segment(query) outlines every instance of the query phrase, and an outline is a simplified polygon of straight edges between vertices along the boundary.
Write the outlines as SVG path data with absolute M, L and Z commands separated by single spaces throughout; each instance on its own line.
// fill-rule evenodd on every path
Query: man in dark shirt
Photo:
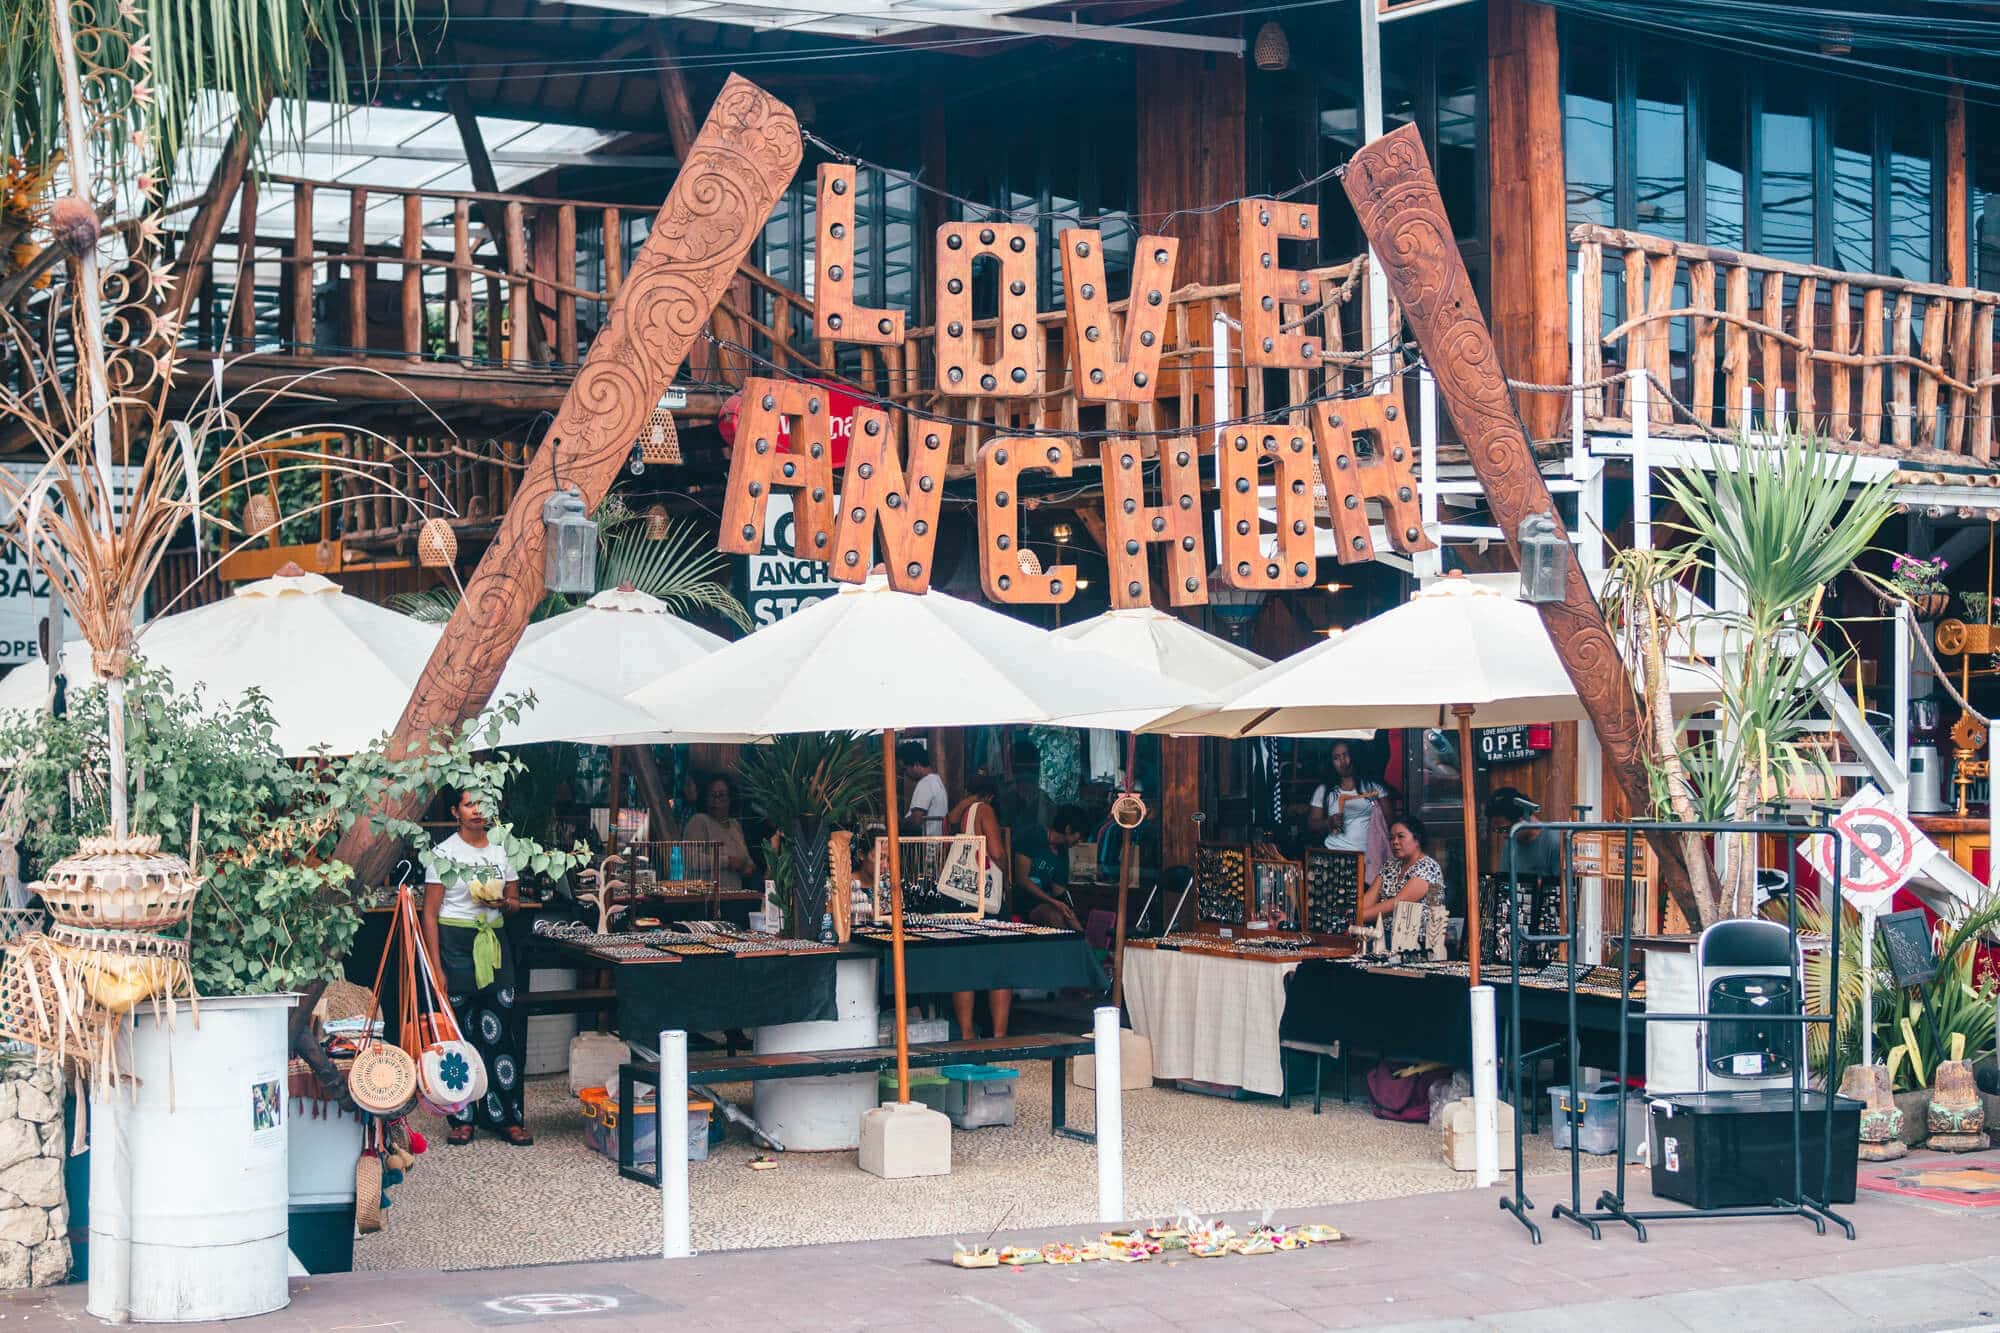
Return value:
M 1059 896 L 1067 882 L 1068 848 L 1083 839 L 1086 817 L 1078 807 L 1067 804 L 1056 811 L 1046 830 L 1029 825 L 1014 835 L 1013 907 L 1015 912 L 1041 924 L 1078 930 L 1082 927 L 1073 909 Z
M 1538 807 L 1514 787 L 1504 786 L 1492 792 L 1487 805 L 1488 819 L 1510 829 L 1494 871 L 1504 876 L 1517 871 L 1521 878 L 1556 878 L 1560 873 L 1561 839 L 1553 832 L 1543 827 L 1536 815 Z

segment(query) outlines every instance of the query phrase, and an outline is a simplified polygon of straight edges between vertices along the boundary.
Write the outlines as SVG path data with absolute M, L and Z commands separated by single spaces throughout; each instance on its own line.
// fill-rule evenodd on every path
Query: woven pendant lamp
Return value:
M 664 504 L 655 503 L 645 511 L 645 533 L 647 540 L 654 541 L 665 540 L 669 531 L 670 521 L 668 512 Z
M 1032 576 L 1038 576 L 1044 572 L 1042 564 L 1037 554 L 1031 550 L 1023 548 L 1018 551 L 1017 562 L 1022 573 Z
M 246 535 L 251 537 L 270 532 L 276 528 L 280 521 L 280 515 L 276 499 L 266 491 L 250 495 L 246 504 L 244 518 Z
M 1254 62 L 1258 69 L 1268 72 L 1280 72 L 1289 68 L 1290 60 L 1289 42 L 1285 31 L 1277 21 L 1271 20 L 1264 23 L 1259 29 L 1254 40 L 1253 49 Z
M 638 437 L 642 460 L 648 465 L 662 464 L 677 465 L 684 461 L 679 443 L 677 429 L 671 413 L 663 403 L 655 406 Z
M 456 535 L 448 521 L 440 517 L 430 517 L 423 522 L 417 542 L 417 553 L 420 566 L 426 568 L 449 568 L 455 564 L 458 546 Z

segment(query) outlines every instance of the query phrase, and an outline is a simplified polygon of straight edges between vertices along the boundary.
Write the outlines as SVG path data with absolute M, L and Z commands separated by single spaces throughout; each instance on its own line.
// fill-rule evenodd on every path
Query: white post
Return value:
M 1437 449 L 1438 443 L 1438 402 L 1435 381 L 1426 362 L 1419 365 L 1419 388 L 1420 410 L 1419 433 L 1420 463 L 1419 490 L 1420 521 L 1426 531 L 1438 539 L 1439 544 L 1414 556 L 1413 565 L 1421 586 L 1442 574 L 1442 538 L 1435 532 L 1440 520 Z
M 1876 912 L 1871 908 L 1860 912 L 1860 926 L 1862 933 L 1860 949 L 1860 966 L 1864 985 L 1861 1010 L 1861 1064 L 1865 1067 L 1874 1064 L 1872 1006 L 1873 942 L 1876 926 Z M 1840 854 L 1836 847 L 1835 856 Z
M 1633 497 L 1634 547 L 1639 550 L 1650 550 L 1652 546 L 1652 527 L 1650 469 L 1649 395 L 1651 387 L 1648 377 L 1642 372 L 1630 372 L 1628 383 L 1628 402 L 1630 406 L 1632 437 L 1631 457 Z
M 1096 1152 L 1098 1172 L 1098 1214 L 1101 1221 L 1117 1222 L 1125 1219 L 1122 1164 L 1121 1044 L 1119 1008 L 1107 1005 L 1094 1009 Z
M 1992 799 L 1993 780 L 1991 776 L 1991 763 L 2000 753 L 2000 721 L 1990 721 L 1988 726 L 1989 786 L 1988 800 L 1989 812 L 1989 867 L 1987 886 L 1989 894 L 1994 893 L 1996 884 L 2000 884 L 2000 803 Z
M 1570 276 L 1570 371 L 1573 385 L 1582 385 L 1584 362 L 1580 273 L 1572 272 Z M 1571 452 L 1569 472 L 1572 479 L 1582 480 L 1587 463 L 1587 453 L 1584 427 L 1586 392 L 1578 387 L 1571 394 Z
M 1230 328 L 1227 318 L 1218 311 L 1212 321 L 1211 342 L 1213 359 L 1211 368 L 1212 374 L 1213 418 L 1217 423 L 1213 435 L 1213 447 L 1218 451 L 1222 448 L 1224 429 L 1220 423 L 1234 418 L 1229 361 Z
M 688 1102 L 687 1033 L 683 1030 L 664 1030 L 659 1034 L 660 1078 L 658 1093 L 657 1161 L 659 1170 L 662 1223 L 662 1258 L 671 1259 L 691 1256 L 688 1163 Z
M 1385 133 L 1382 88 L 1382 68 L 1378 9 L 1373 2 L 1358 5 L 1362 94 L 1362 128 L 1364 142 L 1374 141 Z M 1371 246 L 1366 277 L 1367 316 L 1365 339 L 1368 346 L 1377 347 L 1394 337 L 1398 330 L 1389 327 L 1389 293 L 1378 258 Z M 1377 392 L 1386 392 L 1392 361 L 1387 351 L 1377 351 L 1372 359 L 1371 372 Z
M 1475 1141 L 1475 1185 L 1481 1188 L 1494 1184 L 1499 1176 L 1499 1151 L 1497 1121 L 1497 1072 L 1494 992 L 1492 986 L 1483 984 L 1470 989 L 1470 997 Z
M 1894 808 L 1903 814 L 1909 810 L 1910 766 L 1908 727 L 1909 719 L 1911 639 L 1910 605 L 1906 602 L 1897 602 L 1894 615 L 1892 698 L 1892 738 L 1897 785 L 1889 794 Z

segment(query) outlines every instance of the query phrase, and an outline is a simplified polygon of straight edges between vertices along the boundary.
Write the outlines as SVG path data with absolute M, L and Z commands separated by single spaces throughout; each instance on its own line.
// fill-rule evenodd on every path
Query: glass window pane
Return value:
M 871 303 L 893 309 L 912 309 L 916 306 L 917 256 L 915 243 L 918 208 L 917 188 L 902 178 L 890 178 L 885 189 L 884 262 L 881 278 Z
M 1734 68 L 1720 67 L 1710 72 L 1705 87 L 1705 154 L 1703 184 L 1704 206 L 1704 239 L 1707 244 L 1740 250 L 1745 244 L 1745 210 L 1746 116 L 1744 91 L 1740 74 Z
M 1687 111 L 1685 101 L 1685 77 L 1677 62 L 1640 60 L 1635 117 L 1636 144 L 1634 220 L 1639 230 L 1678 241 L 1687 239 Z
M 1568 220 L 1570 224 L 1591 223 L 1615 225 L 1614 195 L 1613 64 L 1609 50 L 1597 42 L 1573 41 L 1565 57 L 1564 142 L 1568 195 Z
M 1437 92 L 1435 160 L 1437 177 L 1448 215 L 1458 238 L 1477 238 L 1479 233 L 1478 180 L 1479 145 L 1482 133 L 1479 117 L 1479 95 L 1485 60 L 1485 34 L 1482 28 L 1460 24 L 1440 26 L 1435 79 Z
M 1813 161 L 1813 126 L 1805 91 L 1789 85 L 1790 79 L 1775 74 L 1765 92 L 1765 103 L 1760 119 L 1762 162 L 1757 206 L 1763 232 L 1757 248 L 1765 255 L 1810 263 L 1814 260 Z
M 1968 135 L 1972 191 L 1970 227 L 1972 251 L 1972 280 L 1981 289 L 2000 290 L 2000 141 L 1975 132 Z
M 1922 100 L 1898 103 L 1894 114 L 1889 172 L 1889 271 L 1900 278 L 1924 281 L 1932 279 L 1932 204 L 1933 176 L 1931 127 L 1937 112 L 1936 103 Z
M 1835 105 L 1833 127 L 1833 268 L 1871 273 L 1876 267 L 1874 244 L 1874 128 L 1873 99 L 1847 93 Z

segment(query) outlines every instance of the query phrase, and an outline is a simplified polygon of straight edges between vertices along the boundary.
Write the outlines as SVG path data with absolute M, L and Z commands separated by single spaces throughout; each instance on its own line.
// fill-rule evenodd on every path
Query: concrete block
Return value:
M 1152 1049 L 1150 1039 L 1129 1029 L 1121 1029 L 1120 1054 L 1121 1091 L 1151 1088 L 1153 1081 Z M 1078 1057 L 1072 1064 L 1072 1078 L 1076 1087 L 1087 1089 L 1095 1089 L 1095 1055 Z
M 950 1174 L 951 1166 L 951 1123 L 945 1115 L 918 1104 L 886 1103 L 862 1114 L 858 1163 L 864 1171 L 882 1178 L 891 1179 Z
M 1476 1123 L 1473 1099 L 1468 1097 L 1446 1104 L 1442 1114 L 1444 1158 L 1453 1170 L 1469 1172 L 1476 1169 L 1475 1131 Z M 1496 1120 L 1500 1170 L 1507 1171 L 1513 1168 L 1514 1109 L 1508 1102 L 1496 1102 Z

